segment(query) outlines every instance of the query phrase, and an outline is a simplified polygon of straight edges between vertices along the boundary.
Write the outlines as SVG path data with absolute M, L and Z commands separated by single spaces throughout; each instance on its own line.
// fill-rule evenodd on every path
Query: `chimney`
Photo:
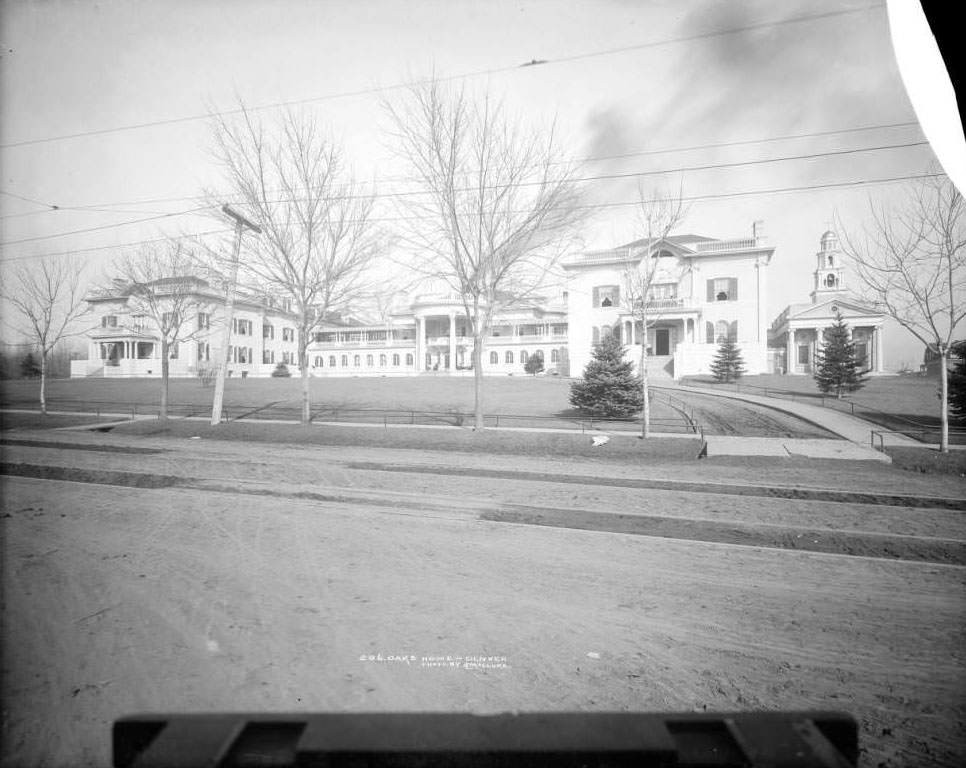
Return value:
M 764 220 L 755 220 L 753 223 L 753 237 L 757 244 L 761 240 L 765 239 L 764 232 Z

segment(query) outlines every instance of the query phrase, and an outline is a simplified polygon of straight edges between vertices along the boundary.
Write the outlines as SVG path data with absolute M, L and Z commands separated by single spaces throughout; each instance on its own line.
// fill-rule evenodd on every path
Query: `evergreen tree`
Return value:
M 571 383 L 570 403 L 581 412 L 597 417 L 629 417 L 640 411 L 643 406 L 643 396 L 641 380 L 634 372 L 632 363 L 624 360 L 624 348 L 619 340 L 611 334 L 594 348 L 591 361 L 587 365 L 581 379 Z
M 542 353 L 538 352 L 529 356 L 524 366 L 525 372 L 534 375 L 544 370 L 544 362 Z
M 727 335 L 720 343 L 710 366 L 711 373 L 717 381 L 727 383 L 731 381 L 737 381 L 746 371 L 742 354 L 734 338 Z
M 953 369 L 949 374 L 948 387 L 948 396 L 952 413 L 962 420 L 966 421 L 966 341 L 953 342 L 950 348 L 949 357 L 958 359 Z
M 22 377 L 27 378 L 37 378 L 41 372 L 40 366 L 32 352 L 29 352 L 22 358 L 20 368 Z
M 823 347 L 817 351 L 814 377 L 819 388 L 824 393 L 835 393 L 840 399 L 843 392 L 850 392 L 860 389 L 866 382 L 865 374 L 859 370 L 859 364 L 856 358 L 854 344 L 850 342 L 848 329 L 840 313 L 836 312 L 836 324 L 825 330 Z

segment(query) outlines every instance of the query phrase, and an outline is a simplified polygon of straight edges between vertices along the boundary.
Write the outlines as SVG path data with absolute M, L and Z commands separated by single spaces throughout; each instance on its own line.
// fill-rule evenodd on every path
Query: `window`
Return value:
M 660 283 L 652 286 L 648 293 L 648 299 L 652 301 L 659 300 L 675 299 L 677 296 L 677 283 Z
M 511 351 L 507 351 L 505 355 L 505 363 L 508 364 L 513 364 L 514 360 L 513 352 Z
M 162 329 L 169 329 L 173 327 L 176 323 L 176 316 L 174 312 L 164 312 L 162 315 Z
M 336 367 L 336 358 L 334 355 L 330 355 L 328 364 L 330 368 L 332 368 Z
M 366 357 L 366 366 L 369 367 L 373 367 L 374 363 L 374 358 L 372 354 L 368 354 Z
M 414 358 L 412 354 L 407 354 L 406 357 L 406 366 L 412 366 L 414 363 Z
M 809 356 L 810 349 L 808 344 L 799 344 L 797 352 L 797 360 L 799 365 L 808 365 L 810 361 L 810 354 Z
M 204 342 L 198 342 L 197 347 L 197 357 L 199 362 L 208 361 L 209 359 L 209 345 Z
M 270 364 L 275 361 L 273 360 L 274 355 L 273 351 L 267 350 L 263 350 L 263 354 L 262 359 L 263 364 Z
M 294 341 L 294 335 L 295 331 L 291 328 L 282 328 L 282 340 L 287 342 Z
M 315 356 L 314 361 L 314 367 L 323 367 L 323 358 L 320 356 Z
M 392 359 L 392 365 L 397 368 L 400 364 L 400 356 L 397 352 L 397 354 L 393 354 Z
M 598 286 L 593 289 L 593 307 L 611 307 L 619 305 L 619 287 L 614 284 L 609 286 Z
M 355 355 L 353 359 L 353 366 L 356 367 L 360 367 L 361 363 L 361 360 L 360 355 Z
M 727 321 L 718 321 L 715 326 L 715 339 L 719 344 L 728 338 L 730 329 Z
M 175 342 L 168 347 L 168 355 L 169 359 L 174 360 L 178 359 L 179 353 L 179 343 Z
M 738 297 L 736 278 L 716 278 L 707 281 L 707 302 L 728 301 L 736 301 Z
M 499 355 L 495 350 L 490 352 L 489 360 L 491 365 L 497 365 L 499 362 Z
M 833 257 L 832 255 L 828 255 L 827 258 L 827 265 L 830 267 L 834 266 L 834 262 Z
M 274 327 L 268 323 L 263 326 L 263 339 L 274 339 Z
M 825 281 L 827 287 L 831 288 L 835 287 L 836 282 L 836 278 L 834 274 L 828 274 Z
M 241 335 L 252 335 L 252 331 L 253 325 L 251 320 L 249 320 L 234 318 L 232 324 L 234 334 Z
M 102 327 L 117 327 L 117 317 L 113 315 L 110 315 L 102 317 Z
M 282 362 L 286 364 L 293 364 L 293 354 L 290 352 L 283 352 L 282 357 Z
M 197 318 L 197 329 L 199 330 L 210 329 L 210 315 L 207 313 L 199 312 Z
M 346 355 L 342 355 L 341 358 L 341 366 L 344 367 L 348 367 L 348 356 Z
M 384 368 L 387 366 L 387 356 L 384 354 L 380 354 L 379 359 L 379 367 Z
M 553 349 L 552 351 L 551 349 L 551 363 L 555 363 L 559 362 L 559 353 L 557 349 Z
M 528 353 L 524 350 L 520 352 L 520 363 L 524 365 L 527 363 L 529 357 Z

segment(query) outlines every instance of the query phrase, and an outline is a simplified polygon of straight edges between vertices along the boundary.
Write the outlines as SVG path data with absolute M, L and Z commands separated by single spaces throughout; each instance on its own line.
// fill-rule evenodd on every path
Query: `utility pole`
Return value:
M 217 374 L 211 420 L 212 427 L 220 424 L 223 404 L 225 381 L 227 369 L 229 362 L 229 346 L 233 314 L 234 296 L 241 242 L 243 230 L 247 228 L 257 233 L 261 233 L 261 229 L 243 216 L 224 204 L 221 210 L 235 221 L 235 240 L 234 251 L 230 271 L 230 279 L 227 287 L 226 294 L 224 329 L 222 335 L 221 355 L 222 359 Z

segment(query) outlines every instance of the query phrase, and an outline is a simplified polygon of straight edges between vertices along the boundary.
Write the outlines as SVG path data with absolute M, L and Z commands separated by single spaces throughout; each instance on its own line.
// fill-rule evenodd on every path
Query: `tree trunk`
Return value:
M 46 415 L 47 411 L 46 398 L 46 384 L 47 362 L 47 351 L 42 348 L 41 353 L 40 371 L 41 375 L 40 388 L 40 399 L 41 413 Z
M 299 363 L 301 371 L 302 387 L 302 403 L 301 424 L 310 424 L 310 384 L 309 379 L 307 346 L 300 341 L 299 348 Z
M 944 453 L 949 453 L 948 414 L 948 392 L 947 349 L 945 345 L 941 343 L 939 345 L 940 361 L 941 403 L 941 430 L 940 451 Z
M 482 398 L 482 363 L 483 341 L 482 337 L 478 333 L 474 335 L 473 360 L 474 374 L 474 427 L 476 431 L 482 431 L 484 428 L 484 420 Z
M 647 346 L 646 321 L 642 321 L 641 355 L 640 370 L 642 381 L 643 402 L 642 419 L 642 429 L 641 434 L 643 439 L 648 439 L 650 435 L 650 407 L 648 386 L 647 365 Z
M 169 368 L 169 345 L 167 339 L 163 338 L 161 342 L 161 387 L 159 413 L 159 420 L 163 421 L 167 419 L 168 413 L 168 390 Z

